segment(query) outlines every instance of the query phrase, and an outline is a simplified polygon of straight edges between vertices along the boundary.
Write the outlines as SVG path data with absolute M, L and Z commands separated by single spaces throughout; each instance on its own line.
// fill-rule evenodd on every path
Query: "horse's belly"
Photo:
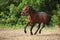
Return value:
M 28 21 L 29 24 L 34 24 L 39 23 L 37 21 L 29 20 Z
M 33 17 L 35 18 L 28 17 L 28 23 L 31 24 L 35 24 L 39 23 L 37 24 L 41 23 L 41 18 L 39 16 Z
M 41 20 L 36 20 L 36 23 L 39 24 L 41 23 Z

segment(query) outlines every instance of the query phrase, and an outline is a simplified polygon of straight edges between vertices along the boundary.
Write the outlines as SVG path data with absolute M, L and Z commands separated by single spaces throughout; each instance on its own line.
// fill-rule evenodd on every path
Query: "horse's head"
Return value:
M 28 5 L 27 5 L 22 9 L 21 14 L 22 16 L 24 13 L 28 13 L 31 9 L 32 7 Z

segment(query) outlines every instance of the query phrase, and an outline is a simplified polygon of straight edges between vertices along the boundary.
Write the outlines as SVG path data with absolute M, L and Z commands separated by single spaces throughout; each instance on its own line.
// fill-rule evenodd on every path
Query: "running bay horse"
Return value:
M 24 27 L 24 31 L 25 33 L 28 33 L 26 32 L 26 29 L 28 25 L 31 24 L 31 29 L 30 30 L 31 35 L 33 35 L 32 30 L 35 24 L 38 24 L 38 28 L 34 34 L 35 35 L 38 31 L 39 30 L 39 33 L 41 33 L 41 31 L 45 27 L 46 24 L 50 22 L 51 18 L 47 13 L 44 12 L 37 12 L 33 9 L 32 6 L 26 5 L 26 6 L 24 6 L 24 8 L 22 9 L 22 11 L 21 11 L 21 15 L 23 15 L 24 13 L 28 13 L 28 21 L 25 27 Z M 43 26 L 40 28 L 40 24 L 43 23 Z M 40 30 L 39 29 L 40 29 Z

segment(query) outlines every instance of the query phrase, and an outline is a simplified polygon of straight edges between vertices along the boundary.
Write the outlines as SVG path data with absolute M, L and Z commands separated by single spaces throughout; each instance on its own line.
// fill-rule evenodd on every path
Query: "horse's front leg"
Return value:
M 35 36 L 38 31 L 40 27 L 40 23 L 38 26 L 38 28 L 34 34 Z
M 27 33 L 26 29 L 28 25 L 28 22 L 24 27 L 24 32 Z
M 31 27 L 30 31 L 31 35 L 33 35 L 32 30 L 34 26 L 34 23 Z

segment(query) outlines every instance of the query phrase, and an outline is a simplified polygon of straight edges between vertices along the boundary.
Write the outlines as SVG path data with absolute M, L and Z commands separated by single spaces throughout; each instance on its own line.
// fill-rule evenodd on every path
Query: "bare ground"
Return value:
M 26 35 L 23 31 L 23 29 L 0 29 L 0 40 L 60 40 L 60 30 L 42 30 L 42 33 L 41 34 L 37 33 L 36 35 L 30 35 L 29 29 Z M 35 30 L 34 31 L 35 33 Z

